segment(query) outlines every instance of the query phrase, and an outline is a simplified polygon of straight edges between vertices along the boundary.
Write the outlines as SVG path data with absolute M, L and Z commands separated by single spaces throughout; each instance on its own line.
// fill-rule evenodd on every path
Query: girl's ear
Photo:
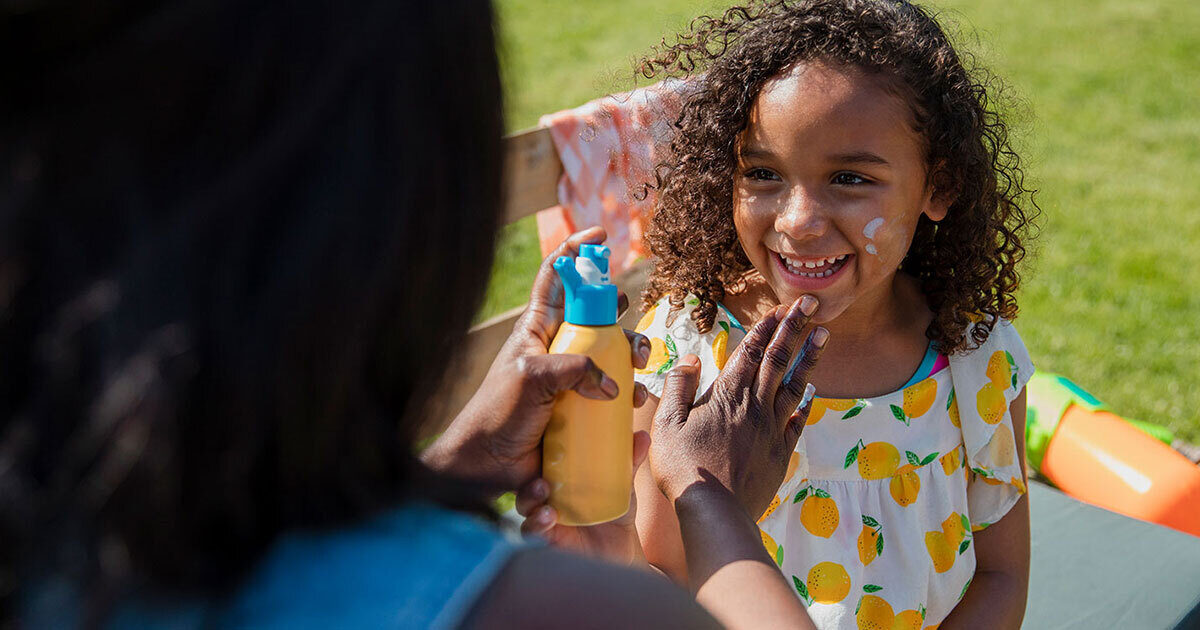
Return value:
M 939 163 L 933 170 L 933 176 L 929 178 L 926 192 L 926 196 L 923 213 L 934 222 L 939 222 L 947 216 L 949 208 L 958 198 L 958 188 L 950 186 L 949 178 L 943 169 L 943 164 Z

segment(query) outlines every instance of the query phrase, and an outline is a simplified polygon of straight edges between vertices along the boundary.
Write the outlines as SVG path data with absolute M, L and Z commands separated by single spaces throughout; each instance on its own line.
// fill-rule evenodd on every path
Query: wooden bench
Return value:
M 557 204 L 557 186 L 563 170 L 548 129 L 540 128 L 516 133 L 505 138 L 505 181 L 503 223 L 510 224 Z M 449 376 L 431 412 L 436 421 L 428 424 L 426 430 L 429 435 L 441 432 L 445 426 L 461 409 L 478 388 L 498 351 L 511 332 L 516 319 L 524 309 L 524 305 L 492 317 L 471 328 L 466 342 L 453 358 Z M 630 298 L 631 307 L 619 323 L 632 329 L 640 316 L 636 304 L 646 280 L 646 265 L 637 265 L 614 280 Z

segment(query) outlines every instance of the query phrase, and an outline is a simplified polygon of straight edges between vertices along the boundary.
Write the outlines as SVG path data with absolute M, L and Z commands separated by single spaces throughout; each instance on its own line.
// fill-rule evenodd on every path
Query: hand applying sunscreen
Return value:
M 550 353 L 587 355 L 604 372 L 618 384 L 619 396 L 609 401 L 587 399 L 572 391 L 562 392 L 555 404 L 543 443 L 543 476 L 550 484 L 549 504 L 557 510 L 560 523 L 568 525 L 589 525 L 613 520 L 628 512 L 632 478 L 631 452 L 632 447 L 633 369 L 628 339 L 617 323 L 617 288 L 609 281 L 608 246 L 586 244 L 581 246 L 579 258 L 561 257 L 553 264 L 565 287 L 565 319 L 550 347 Z

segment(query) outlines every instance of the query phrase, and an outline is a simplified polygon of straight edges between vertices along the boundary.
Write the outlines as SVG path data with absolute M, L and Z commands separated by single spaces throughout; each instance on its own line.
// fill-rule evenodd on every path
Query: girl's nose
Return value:
M 779 232 L 797 240 L 823 235 L 828 228 L 828 215 L 820 199 L 802 187 L 795 187 L 789 196 L 783 210 L 776 218 L 775 229 Z

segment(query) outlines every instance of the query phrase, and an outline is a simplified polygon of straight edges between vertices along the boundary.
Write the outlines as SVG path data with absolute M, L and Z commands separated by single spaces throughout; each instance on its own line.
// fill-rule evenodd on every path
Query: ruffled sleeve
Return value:
M 949 357 L 953 386 L 950 404 L 951 421 L 960 423 L 967 459 L 968 491 L 968 506 L 973 529 L 981 529 L 1002 518 L 1025 491 L 1014 431 L 1024 429 L 1025 418 L 1011 418 L 1010 406 L 1023 390 L 1035 370 L 1027 350 L 1015 328 L 1005 320 L 999 320 L 981 347 L 968 353 Z
M 700 379 L 696 395 L 697 399 L 711 387 L 732 351 L 746 334 L 739 323 L 731 318 L 724 308 L 719 307 L 713 326 L 707 333 L 700 333 L 690 315 L 699 302 L 694 296 L 688 295 L 682 307 L 673 310 L 667 298 L 662 299 L 644 315 L 635 330 L 651 339 L 651 355 L 646 367 L 635 372 L 635 380 L 645 385 L 652 395 L 660 398 L 667 373 L 688 353 L 699 356 L 701 368 Z

